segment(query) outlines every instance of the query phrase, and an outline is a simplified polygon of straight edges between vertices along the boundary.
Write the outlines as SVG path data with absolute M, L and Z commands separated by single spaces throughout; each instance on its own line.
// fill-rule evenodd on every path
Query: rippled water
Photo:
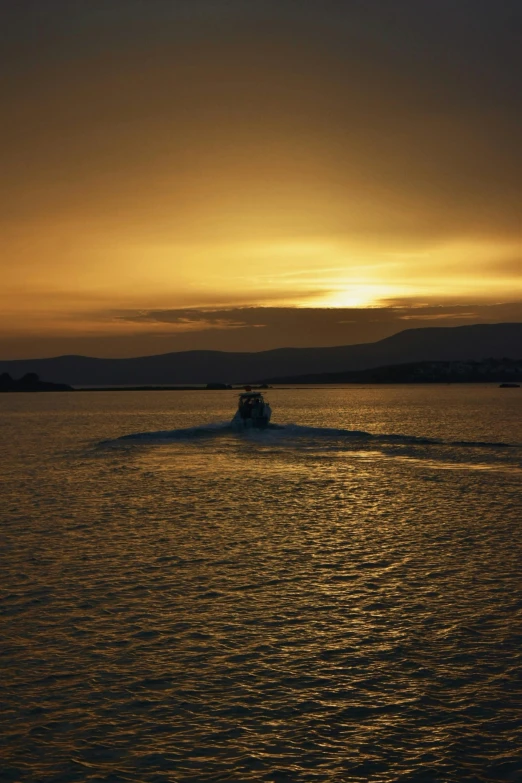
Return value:
M 248 435 L 234 434 L 227 425 L 235 406 L 233 392 L 150 392 L 5 395 L 0 397 L 2 628 L 1 781 L 45 782 L 362 781 L 518 781 L 522 779 L 521 617 L 522 394 L 486 386 L 271 390 L 275 428 Z

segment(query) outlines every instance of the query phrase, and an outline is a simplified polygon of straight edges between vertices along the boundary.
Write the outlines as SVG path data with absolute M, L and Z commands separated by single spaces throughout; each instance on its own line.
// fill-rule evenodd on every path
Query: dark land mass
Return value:
M 156 386 L 152 385 L 142 386 L 113 386 L 91 387 L 77 387 L 75 391 L 87 391 L 91 392 L 108 391 L 199 391 L 220 390 L 234 390 L 239 391 L 244 389 L 244 387 L 234 387 L 230 385 L 221 383 L 210 383 L 204 386 L 185 385 L 165 386 L 167 385 Z M 254 388 L 269 388 L 267 385 Z
M 193 391 L 226 390 L 243 391 L 245 386 L 234 386 L 222 383 L 209 383 L 204 386 L 200 385 L 196 386 L 192 385 L 158 386 L 120 386 L 88 387 L 77 387 L 75 391 L 92 391 L 96 392 L 103 391 L 168 391 Z M 266 384 L 249 387 L 253 389 L 266 389 L 271 388 Z
M 205 384 L 215 379 L 227 384 L 259 383 L 263 379 L 327 373 L 351 372 L 392 365 L 428 361 L 480 361 L 489 357 L 520 358 L 522 342 L 522 322 L 452 327 L 432 327 L 406 330 L 374 343 L 318 348 L 288 348 L 257 352 L 186 351 L 153 356 L 120 359 L 65 356 L 43 359 L 0 361 L 0 371 L 18 376 L 29 372 L 36 373 L 50 381 L 61 382 L 66 379 L 73 386 L 133 387 Z
M 403 383 L 458 383 L 517 382 L 522 381 L 522 360 L 500 359 L 490 359 L 479 361 L 450 361 L 418 362 L 372 368 L 367 370 L 277 377 L 267 379 L 267 383 L 276 384 L 321 384 L 370 383 L 374 384 Z
M 73 387 L 67 384 L 41 381 L 37 374 L 33 373 L 28 373 L 19 379 L 13 379 L 7 372 L 0 374 L 0 392 L 51 392 L 74 391 Z
M 89 392 L 119 392 L 123 391 L 127 392 L 136 391 L 199 391 L 208 390 L 204 387 L 200 386 L 193 386 L 187 385 L 183 386 L 179 385 L 173 386 L 160 386 L 149 385 L 145 386 L 110 386 L 88 387 L 76 387 L 74 391 Z

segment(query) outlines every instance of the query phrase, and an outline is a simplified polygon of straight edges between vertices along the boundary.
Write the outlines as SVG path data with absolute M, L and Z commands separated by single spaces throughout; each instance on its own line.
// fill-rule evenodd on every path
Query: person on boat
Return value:
M 240 411 L 241 417 L 245 419 L 250 418 L 252 413 L 251 401 L 250 399 L 246 399 L 241 402 Z

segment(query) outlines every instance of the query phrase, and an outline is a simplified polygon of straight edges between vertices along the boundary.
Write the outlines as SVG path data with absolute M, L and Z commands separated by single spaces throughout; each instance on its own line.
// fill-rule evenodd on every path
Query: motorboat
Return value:
M 262 393 L 257 391 L 253 391 L 247 386 L 245 391 L 239 395 L 238 408 L 232 420 L 232 427 L 239 429 L 251 429 L 249 428 L 263 429 L 268 426 L 271 416 L 271 409 L 269 403 L 265 401 Z

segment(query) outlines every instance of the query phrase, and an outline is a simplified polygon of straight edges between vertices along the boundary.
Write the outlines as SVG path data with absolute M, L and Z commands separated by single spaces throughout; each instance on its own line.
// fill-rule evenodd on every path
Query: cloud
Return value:
M 246 307 L 229 309 L 157 310 L 120 314 L 119 319 L 132 323 L 169 325 L 174 331 L 201 331 L 229 329 L 245 330 L 239 339 L 249 341 L 252 335 L 245 334 L 247 330 L 262 329 L 261 340 L 265 341 L 268 347 L 282 347 L 290 339 L 291 343 L 306 346 L 313 345 L 342 344 L 346 342 L 364 342 L 376 339 L 375 333 L 390 334 L 405 328 L 401 321 L 410 321 L 420 325 L 425 321 L 446 321 L 448 326 L 471 320 L 477 323 L 488 323 L 506 320 L 522 320 L 522 302 L 493 305 L 478 305 L 470 309 L 469 305 L 406 305 L 399 303 L 388 307 L 360 308 Z
M 475 321 L 477 318 L 477 312 L 462 312 L 458 313 L 450 312 L 451 313 L 412 314 L 407 314 L 398 316 L 399 320 L 432 321 L 440 321 L 449 320 L 453 321 L 460 320 L 471 320 Z
M 466 323 L 522 322 L 522 302 L 469 306 L 469 304 L 432 305 L 396 301 L 389 306 L 362 309 L 356 308 L 237 307 L 225 309 L 208 308 L 198 309 L 105 310 L 90 314 L 90 319 L 64 325 L 61 321 L 50 322 L 48 331 L 11 332 L 4 330 L 0 337 L 0 359 L 57 355 L 67 353 L 80 353 L 97 356 L 134 356 L 184 350 L 258 351 L 289 346 L 304 347 L 352 344 L 376 341 L 408 328 L 423 328 L 427 326 L 456 326 Z
M 199 310 L 167 310 L 165 311 L 144 311 L 137 313 L 130 313 L 115 316 L 117 320 L 128 323 L 147 324 L 168 324 L 174 332 L 198 332 L 213 329 L 221 330 L 263 327 L 263 324 L 250 324 L 242 320 L 236 320 L 224 317 L 217 310 L 215 314 L 211 311 Z M 235 312 L 240 313 L 240 310 Z

